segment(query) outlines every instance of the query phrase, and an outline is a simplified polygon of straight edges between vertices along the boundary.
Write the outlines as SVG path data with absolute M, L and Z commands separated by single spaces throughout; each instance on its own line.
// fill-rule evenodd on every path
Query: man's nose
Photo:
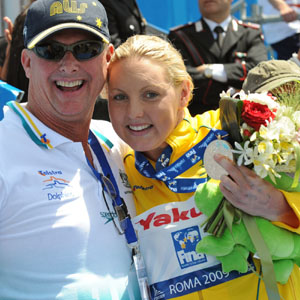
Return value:
M 72 73 L 77 71 L 79 67 L 79 61 L 76 59 L 71 51 L 66 51 L 66 52 L 63 58 L 61 59 L 60 64 L 60 71 L 68 73 Z

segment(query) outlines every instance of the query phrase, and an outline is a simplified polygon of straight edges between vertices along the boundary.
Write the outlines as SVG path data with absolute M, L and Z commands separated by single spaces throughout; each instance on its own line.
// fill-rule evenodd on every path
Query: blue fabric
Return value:
M 15 87 L 10 85 L 5 82 L 0 80 L 0 120 L 4 119 L 3 118 L 3 108 L 4 106 L 7 102 L 15 100 L 20 101 L 22 98 L 24 94 L 25 93 L 21 90 Z

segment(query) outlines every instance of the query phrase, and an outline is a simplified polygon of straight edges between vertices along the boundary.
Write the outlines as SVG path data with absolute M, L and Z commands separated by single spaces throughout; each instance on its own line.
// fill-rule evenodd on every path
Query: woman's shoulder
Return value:
M 206 126 L 209 127 L 219 129 L 221 129 L 219 108 L 216 110 L 210 110 L 192 117 L 194 122 L 196 123 L 195 126 L 196 127 Z

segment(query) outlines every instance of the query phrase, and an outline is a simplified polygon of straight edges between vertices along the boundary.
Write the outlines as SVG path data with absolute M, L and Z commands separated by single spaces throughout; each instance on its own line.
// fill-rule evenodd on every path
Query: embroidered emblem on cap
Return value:
M 88 4 L 86 3 L 81 3 L 79 9 L 77 6 L 77 2 L 76 0 L 72 0 L 71 3 L 71 5 L 69 5 L 69 0 L 63 0 L 63 5 L 62 3 L 57 1 L 52 4 L 50 8 L 50 16 L 55 15 L 56 13 L 60 14 L 64 12 L 62 11 L 69 13 L 77 13 L 81 14 L 86 12 L 84 11 L 88 8 Z
M 102 23 L 101 19 L 97 18 L 96 20 L 96 24 L 100 29 L 102 25 Z

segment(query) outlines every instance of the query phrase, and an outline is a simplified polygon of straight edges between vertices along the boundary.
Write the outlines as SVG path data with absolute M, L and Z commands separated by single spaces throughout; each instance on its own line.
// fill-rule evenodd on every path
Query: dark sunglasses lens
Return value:
M 74 56 L 79 60 L 86 60 L 94 57 L 100 54 L 103 50 L 103 43 L 95 41 L 90 41 L 88 42 L 83 42 L 78 44 L 74 46 L 73 51 Z
M 57 61 L 62 59 L 67 51 L 71 51 L 77 60 L 87 60 L 92 58 L 98 55 L 102 52 L 104 48 L 104 44 L 102 42 L 94 41 L 83 41 L 85 42 L 80 42 L 69 46 L 58 43 L 51 43 L 37 46 L 33 49 L 36 54 L 40 57 L 44 59 L 51 60 L 55 60 Z
M 58 44 L 47 44 L 45 45 L 41 45 L 37 46 L 34 48 L 37 55 L 42 58 L 49 60 L 58 60 L 62 59 L 65 53 L 63 46 L 62 46 Z

